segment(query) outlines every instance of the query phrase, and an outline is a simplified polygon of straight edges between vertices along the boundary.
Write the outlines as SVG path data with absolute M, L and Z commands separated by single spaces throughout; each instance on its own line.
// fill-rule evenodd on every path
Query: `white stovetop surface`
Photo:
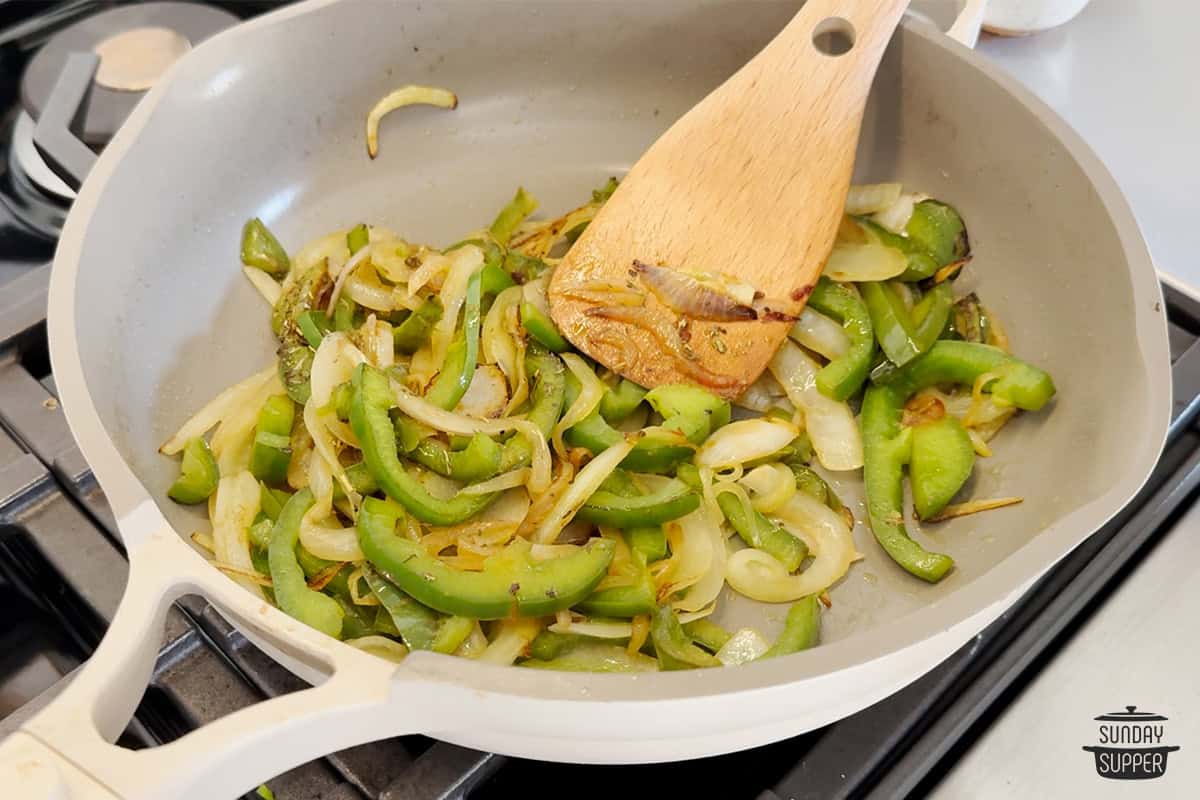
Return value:
M 1200 609 L 1200 506 L 1189 512 L 990 728 L 964 756 L 931 796 L 937 800 L 998 800 L 1016 797 L 1179 798 L 1200 796 L 1200 633 L 1195 621 Z M 1063 27 L 1022 39 L 983 38 L 977 48 L 1016 76 L 1066 118 L 1101 156 L 1127 195 L 1160 270 L 1178 282 L 1200 290 L 1200 262 L 1194 242 L 1200 191 L 1200 37 L 1200 0 L 1094 0 L 1080 16 Z M 1182 748 L 1168 756 L 1166 775 L 1149 781 L 1115 781 L 1100 778 L 1084 745 L 1097 744 L 1099 714 L 1122 710 L 1127 704 L 1167 716 L 1165 744 Z

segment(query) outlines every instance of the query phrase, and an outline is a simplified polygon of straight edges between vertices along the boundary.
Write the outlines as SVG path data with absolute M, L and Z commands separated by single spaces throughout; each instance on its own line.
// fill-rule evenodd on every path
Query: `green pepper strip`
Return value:
M 570 345 L 558 330 L 553 321 L 536 306 L 528 302 L 522 302 L 519 307 L 521 324 L 528 334 L 549 350 L 556 353 L 560 353 L 569 349 Z
M 341 332 L 347 332 L 352 330 L 357 327 L 356 320 L 356 305 L 348 296 L 342 295 L 338 299 L 335 305 L 333 326 L 335 330 Z
M 906 229 L 907 237 L 900 237 L 928 254 L 938 268 L 966 258 L 970 253 L 970 247 L 964 223 L 957 211 L 949 205 L 933 200 L 927 200 L 915 205 Z M 900 276 L 900 280 L 914 280 L 906 273 Z M 916 276 L 922 278 L 929 277 L 930 273 Z
M 443 315 L 443 307 L 437 298 L 432 297 L 427 299 L 405 319 L 393 329 L 394 346 L 397 352 L 410 355 L 426 343 L 430 338 L 433 328 Z
M 276 602 L 283 611 L 300 621 L 330 636 L 340 637 L 344 615 L 342 609 L 334 599 L 308 587 L 303 570 L 298 562 L 296 553 L 302 517 L 315 502 L 311 491 L 305 489 L 294 494 L 283 508 L 271 534 L 269 550 L 269 566 Z
M 706 618 L 701 618 L 683 625 L 684 633 L 698 644 L 714 653 L 720 650 L 732 636 L 726 629 Z
M 859 284 L 868 311 L 874 332 L 884 352 L 892 363 L 900 367 L 920 354 L 909 312 L 900 298 L 886 282 L 867 282 Z
M 295 406 L 287 396 L 277 395 L 267 399 L 259 413 L 251 459 L 250 470 L 256 479 L 274 484 L 284 484 L 292 453 L 290 440 L 295 414 Z
M 369 243 L 369 230 L 365 224 L 359 223 L 347 233 L 346 242 L 351 255 L 355 254 Z
M 447 353 L 443 367 L 425 395 L 427 401 L 447 410 L 454 408 L 470 386 L 477 366 L 480 333 L 481 289 L 481 275 L 477 270 L 468 280 L 465 300 L 463 306 L 463 336 L 455 341 Z
M 504 449 L 492 438 L 483 434 L 477 434 L 470 439 L 466 448 L 462 450 L 452 450 L 443 443 L 434 439 L 423 439 L 407 454 L 410 458 L 438 474 L 466 483 L 474 483 L 495 476 L 500 470 Z
M 356 367 L 353 378 L 354 395 L 351 404 L 350 424 L 360 443 L 367 468 L 379 487 L 420 520 L 429 524 L 443 526 L 458 524 L 473 516 L 492 502 L 496 494 L 473 495 L 459 494 L 451 499 L 435 498 L 413 477 L 406 472 L 398 457 L 394 427 L 388 413 L 394 402 L 389 382 L 382 372 L 366 364 Z
M 909 467 L 909 475 L 915 509 L 920 519 L 926 520 L 942 511 L 956 493 L 962 489 L 972 472 L 976 455 L 970 437 L 961 422 L 954 416 L 946 416 L 938 420 L 925 423 L 912 427 L 912 446 Z
M 501 267 L 518 283 L 525 283 L 538 277 L 550 268 L 547 264 L 539 258 L 528 256 L 516 251 L 508 251 L 505 255 Z
M 497 263 L 487 262 L 481 270 L 481 293 L 484 297 L 494 295 L 517 284 L 513 279 L 500 265 L 497 260 Z
M 514 196 L 501 210 L 491 225 L 489 230 L 492 237 L 501 245 L 507 245 L 516 229 L 524 219 L 534 212 L 538 206 L 538 201 L 531 195 L 526 192 L 523 187 L 519 187 Z
M 622 533 L 632 551 L 647 564 L 660 560 L 667 556 L 667 541 L 662 525 L 639 525 L 622 529 Z M 621 469 L 616 469 L 601 485 L 601 489 L 621 497 L 635 497 L 641 494 L 629 473 Z M 695 485 L 684 483 L 693 489 L 699 489 L 698 475 Z
M 317 348 L 325 336 L 331 331 L 332 327 L 327 315 L 321 310 L 311 310 L 301 313 L 297 318 L 297 327 L 310 347 Z
M 557 658 L 582 641 L 582 637 L 571 634 L 563 634 L 543 629 L 529 645 L 529 656 L 534 659 L 546 661 Z
M 841 512 L 844 506 L 840 499 L 824 479 L 806 464 L 792 461 L 784 463 L 791 469 L 796 480 L 797 489 L 804 492 L 836 512 Z
M 216 489 L 219 481 L 219 470 L 214 456 L 206 440 L 201 437 L 197 437 L 187 442 L 183 451 L 180 476 L 167 491 L 168 496 L 177 502 L 185 504 L 198 504 L 208 499 Z
M 608 422 L 615 425 L 629 417 L 641 402 L 647 393 L 646 389 L 626 379 L 621 379 L 616 387 L 609 387 L 603 395 L 599 409 L 601 416 Z
M 433 609 L 449 614 L 484 620 L 504 618 L 515 612 L 523 616 L 544 616 L 554 614 L 577 603 L 587 596 L 606 573 L 614 552 L 614 543 L 604 539 L 593 539 L 572 554 L 541 562 L 530 560 L 527 552 L 513 547 L 487 561 L 482 571 L 470 572 L 455 569 L 426 551 L 419 543 L 397 536 L 394 531 L 397 522 L 404 512 L 400 506 L 374 498 L 365 498 L 357 522 L 360 545 L 366 557 L 381 573 L 414 599 Z
M 809 298 L 808 303 L 814 310 L 831 317 L 840 322 L 850 342 L 849 350 L 823 367 L 817 374 L 816 385 L 821 393 L 836 400 L 843 401 L 852 396 L 860 389 L 870 370 L 872 357 L 875 350 L 874 330 L 868 310 L 862 299 L 849 287 L 821 277 Z
M 819 639 L 820 627 L 820 606 L 816 595 L 808 595 L 794 604 L 787 615 L 784 629 L 774 643 L 761 658 L 768 658 L 792 654 L 816 645 Z
M 275 277 L 286 275 L 290 268 L 290 260 L 285 250 L 276 238 L 260 219 L 256 217 L 248 221 L 243 227 L 240 252 L 242 263 L 261 270 Z
M 368 565 L 363 573 L 368 586 L 390 618 L 403 642 L 411 650 L 431 650 L 438 629 L 440 620 L 438 615 L 401 591 Z
M 672 478 L 668 483 L 653 493 L 636 496 L 623 496 L 602 489 L 594 492 L 577 513 L 576 518 L 597 524 L 621 528 L 629 528 L 637 526 L 658 525 L 686 515 L 698 508 L 700 499 L 685 483 Z
M 915 323 L 914 339 L 920 352 L 927 352 L 946 330 L 954 305 L 953 287 L 946 281 L 934 287 L 922 297 L 913 310 L 913 319 Z
M 475 619 L 458 616 L 452 616 L 444 619 L 439 627 L 430 648 L 434 652 L 445 654 L 452 654 L 458 649 L 471 633 L 476 623 Z
M 722 512 L 734 530 L 745 543 L 774 557 L 790 572 L 794 572 L 808 555 L 808 549 L 804 542 L 782 528 L 772 523 L 761 513 L 754 511 L 752 519 L 747 519 L 742 504 L 733 492 L 721 492 L 717 497 L 717 502 Z
M 671 607 L 666 605 L 657 608 L 651 619 L 651 629 L 650 634 L 661 669 L 670 670 L 720 666 L 720 662 L 714 656 L 697 646 L 685 632 Z
M 291 496 L 290 492 L 270 488 L 260 482 L 260 510 L 272 523 L 277 520 L 283 506 Z
M 953 566 L 953 560 L 948 556 L 927 551 L 909 537 L 903 521 L 903 469 L 910 457 L 911 443 L 900 424 L 904 405 L 915 392 L 932 385 L 954 383 L 972 386 L 977 378 L 987 372 L 994 372 L 998 377 L 986 387 L 997 400 L 1027 410 L 1038 410 L 1048 402 L 1055 392 L 1053 381 L 1048 374 L 991 346 L 941 339 L 925 355 L 891 374 L 888 383 L 869 387 L 864 398 L 861 416 L 864 444 L 864 478 L 870 522 L 876 539 L 897 563 L 912 574 L 930 582 L 938 582 Z
M 654 612 L 656 605 L 656 588 L 653 580 L 640 553 L 635 550 L 633 555 L 638 572 L 633 582 L 629 585 L 615 586 L 594 592 L 574 608 L 589 616 L 628 618 L 642 614 L 649 614 Z
M 525 418 L 534 424 L 545 436 L 549 437 L 565 406 L 566 386 L 566 370 L 561 360 L 552 354 L 531 354 L 526 357 L 527 372 L 533 382 L 529 410 Z M 499 472 L 506 472 L 528 465 L 532 457 L 532 444 L 525 436 L 517 435 L 509 438 L 504 445 Z

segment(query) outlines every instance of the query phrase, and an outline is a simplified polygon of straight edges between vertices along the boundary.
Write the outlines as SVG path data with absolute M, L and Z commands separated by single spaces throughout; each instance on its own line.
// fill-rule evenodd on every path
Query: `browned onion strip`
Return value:
M 657 267 L 634 259 L 633 268 L 659 300 L 678 314 L 697 320 L 720 322 L 749 321 L 758 319 L 758 313 L 751 307 L 738 302 L 731 297 L 704 285 L 694 278 L 666 267 Z
M 607 306 L 590 307 L 584 311 L 584 315 L 622 322 L 646 330 L 658 341 L 661 347 L 673 356 L 678 369 L 690 378 L 705 386 L 719 389 L 732 387 L 738 384 L 737 378 L 715 373 L 688 359 L 682 353 L 676 329 L 664 320 L 662 315 L 644 307 Z

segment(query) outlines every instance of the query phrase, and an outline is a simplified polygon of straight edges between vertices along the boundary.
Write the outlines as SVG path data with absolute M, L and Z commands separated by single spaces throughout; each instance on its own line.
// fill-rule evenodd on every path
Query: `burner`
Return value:
M 94 150 L 103 149 L 142 97 L 175 62 L 197 44 L 239 21 L 234 14 L 219 8 L 192 3 L 172 2 L 152 2 L 113 8 L 84 19 L 56 33 L 31 59 L 20 81 L 21 103 L 27 113 L 19 116 L 13 132 L 13 148 L 9 160 L 15 183 L 25 181 L 38 189 L 51 203 L 68 204 L 75 194 L 48 166 L 32 144 L 33 123 L 48 105 L 61 71 L 72 53 L 94 52 L 100 59 L 89 93 L 82 106 L 72 133 Z M 38 198 L 29 198 L 36 206 Z

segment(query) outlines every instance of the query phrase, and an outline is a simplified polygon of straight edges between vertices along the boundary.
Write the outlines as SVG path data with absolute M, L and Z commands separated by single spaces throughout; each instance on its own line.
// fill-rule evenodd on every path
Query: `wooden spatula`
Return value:
M 878 64 L 909 0 L 809 0 L 785 29 L 746 65 L 675 123 L 641 158 L 555 271 L 548 293 L 554 322 L 576 347 L 623 376 L 648 387 L 675 382 L 697 383 L 728 398 L 736 397 L 762 372 L 803 306 L 831 250 L 847 195 L 865 102 Z

